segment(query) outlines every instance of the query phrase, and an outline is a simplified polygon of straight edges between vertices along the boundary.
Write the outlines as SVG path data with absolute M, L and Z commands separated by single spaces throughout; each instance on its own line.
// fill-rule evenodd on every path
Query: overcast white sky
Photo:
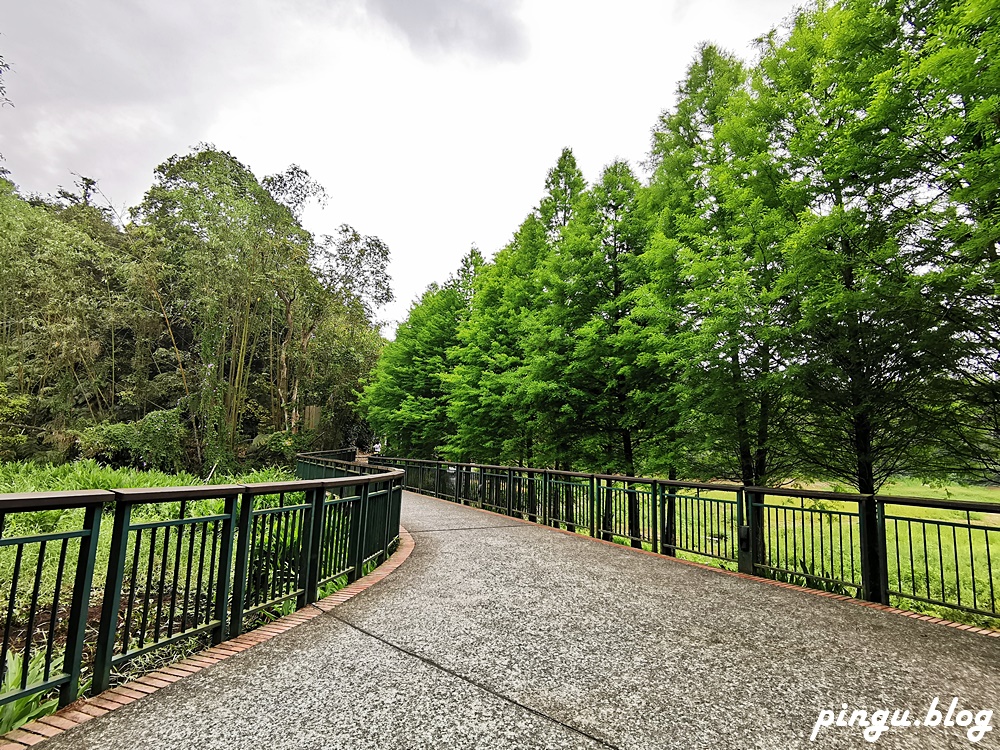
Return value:
M 639 171 L 658 114 L 673 103 L 675 89 L 700 42 L 708 40 L 750 58 L 752 39 L 778 24 L 797 4 L 792 0 L 688 0 L 595 2 L 576 0 L 281 0 L 5 0 L 0 7 L 0 53 L 13 68 L 4 78 L 14 107 L 0 110 L 0 149 L 12 178 L 24 191 L 50 193 L 73 182 L 72 172 L 93 177 L 118 208 L 139 203 L 158 163 L 204 140 L 232 153 L 262 177 L 297 162 L 330 192 L 327 208 L 307 211 L 304 222 L 314 233 L 333 232 L 342 222 L 387 241 L 397 301 L 381 312 L 386 321 L 399 321 L 427 284 L 447 278 L 473 243 L 488 256 L 503 246 L 541 196 L 545 176 L 564 146 L 571 146 L 589 181 L 615 158 L 626 158 Z

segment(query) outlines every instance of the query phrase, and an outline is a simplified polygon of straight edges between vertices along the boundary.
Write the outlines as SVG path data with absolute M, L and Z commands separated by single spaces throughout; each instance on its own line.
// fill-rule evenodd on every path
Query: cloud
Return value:
M 165 157 L 196 142 L 228 96 L 259 83 L 275 58 L 273 38 L 278 28 L 275 2 L 248 0 L 236 14 L 223 4 L 184 0 L 137 2 L 55 0 L 43 3 L 16 3 L 4 15 L 0 51 L 12 68 L 5 82 L 14 107 L 0 112 L 0 149 L 15 180 L 29 191 L 49 192 L 72 181 L 71 172 L 83 173 L 114 185 L 119 197 L 136 198 L 150 181 L 136 173 L 139 165 L 149 169 Z
M 688 13 L 689 9 L 694 5 L 694 0 L 675 0 L 673 8 L 672 17 L 673 22 L 678 23 L 683 22 Z
M 414 51 L 420 54 L 463 53 L 489 60 L 502 61 L 522 61 L 527 55 L 529 46 L 527 30 L 523 22 L 514 14 L 519 3 L 515 0 L 367 0 L 366 8 L 370 14 L 380 18 L 391 27 L 404 35 Z
M 511 0 L 287 0 L 241 0 L 238 8 L 223 0 L 48 0 L 12 3 L 5 11 L 0 28 L 0 53 L 12 68 L 3 78 L 14 107 L 0 109 L 0 151 L 12 176 L 26 191 L 47 193 L 73 182 L 72 172 L 94 177 L 116 201 L 135 203 L 150 184 L 152 166 L 200 141 L 225 107 L 248 99 L 263 98 L 263 91 L 309 75 L 323 43 L 344 34 L 365 33 L 374 25 L 387 25 L 403 36 L 415 53 L 426 56 L 461 54 L 492 61 L 517 60 L 527 52 L 526 30 L 514 14 L 516 3 Z

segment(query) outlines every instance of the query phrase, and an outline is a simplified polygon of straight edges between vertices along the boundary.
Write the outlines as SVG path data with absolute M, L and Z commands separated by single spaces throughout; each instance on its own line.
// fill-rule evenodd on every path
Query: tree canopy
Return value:
M 406 377 L 419 361 L 423 383 L 435 383 L 434 409 L 408 402 L 409 423 L 436 425 L 419 443 L 389 441 L 388 450 L 419 456 L 738 480 L 748 484 L 780 483 L 802 476 L 822 476 L 873 493 L 893 474 L 995 476 L 1000 468 L 1000 309 L 997 294 L 1000 229 L 998 38 L 994 4 L 980 0 L 844 0 L 807 6 L 758 39 L 756 60 L 746 62 L 710 44 L 700 45 L 671 106 L 654 124 L 647 180 L 641 182 L 626 162 L 614 161 L 589 186 L 566 148 L 544 181 L 542 197 L 505 248 L 477 269 L 468 301 L 444 337 L 409 337 L 410 329 L 441 309 L 435 288 L 411 309 L 405 358 L 388 349 L 366 398 L 374 429 L 389 434 L 398 412 L 377 397 L 396 388 L 407 394 Z
M 0 180 L 0 261 L 5 269 L 0 285 L 0 409 L 8 442 L 18 437 L 15 453 L 53 458 L 79 452 L 121 462 L 223 466 L 254 452 L 287 454 L 307 445 L 337 445 L 367 438 L 367 426 L 355 408 L 361 383 L 375 362 L 383 342 L 374 315 L 391 297 L 387 268 L 389 252 L 384 243 L 344 225 L 334 237 L 314 236 L 300 224 L 302 205 L 325 194 L 301 166 L 261 180 L 230 154 L 207 145 L 169 159 L 154 170 L 154 182 L 127 222 L 95 204 L 96 181 L 80 177 L 76 191 L 62 190 L 54 198 L 22 198 L 10 181 Z

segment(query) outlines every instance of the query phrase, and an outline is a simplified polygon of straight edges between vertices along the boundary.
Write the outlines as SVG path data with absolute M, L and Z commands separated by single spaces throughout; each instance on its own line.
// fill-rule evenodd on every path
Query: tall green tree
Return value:
M 660 329 L 670 335 L 655 343 L 662 359 L 672 366 L 672 394 L 687 449 L 686 466 L 698 476 L 726 476 L 752 486 L 783 480 L 790 476 L 796 459 L 784 436 L 789 402 L 785 380 L 788 364 L 782 351 L 786 310 L 778 285 L 785 270 L 780 243 L 795 226 L 795 215 L 784 206 L 777 186 L 786 178 L 781 164 L 771 153 L 748 90 L 748 72 L 739 60 L 707 44 L 701 48 L 679 88 L 677 106 L 662 116 L 653 143 L 654 176 L 650 189 L 660 209 L 660 233 L 649 257 L 654 266 L 651 273 L 659 299 L 670 301 L 659 308 Z
M 458 272 L 442 286 L 432 285 L 411 308 L 406 319 L 397 329 L 395 339 L 387 344 L 362 398 L 362 405 L 376 436 L 384 438 L 387 450 L 403 455 L 421 458 L 436 458 L 456 431 L 448 410 L 449 391 L 446 383 L 450 370 L 448 354 L 458 343 L 458 329 L 467 316 L 472 296 L 473 280 L 483 261 L 481 254 L 474 249 L 464 259 Z
M 256 351 L 268 333 L 266 326 L 275 295 L 281 302 L 286 331 L 278 340 L 277 373 L 278 397 L 286 426 L 293 410 L 288 382 L 288 352 L 295 344 L 295 307 L 309 304 L 299 290 L 311 279 L 308 263 L 311 238 L 295 220 L 291 211 L 272 197 L 247 168 L 228 154 L 205 146 L 188 155 L 173 157 L 156 169 L 156 180 L 140 208 L 136 219 L 149 230 L 146 247 L 152 270 L 151 285 L 156 295 L 167 298 L 163 308 L 164 320 L 173 319 L 174 334 L 192 335 L 199 343 L 198 387 L 188 391 L 192 409 L 203 426 L 209 444 L 230 455 L 245 434 L 252 366 Z
M 945 469 L 968 471 L 991 480 L 1000 475 L 1000 297 L 996 292 L 1000 286 L 1000 177 L 995 166 L 1000 155 L 1000 32 L 997 28 L 995 2 L 964 0 L 918 4 L 906 26 L 912 30 L 895 82 L 913 93 L 920 106 L 912 107 L 907 136 L 911 148 L 918 151 L 924 168 L 924 189 L 936 197 L 936 211 L 925 213 L 922 231 L 923 241 L 939 247 L 935 284 L 947 288 L 947 317 L 963 331 L 961 351 L 950 359 L 956 397 L 966 406 L 960 419 L 939 423 L 939 440 L 934 459 Z
M 92 238 L 82 227 L 111 236 L 116 233 L 96 211 L 63 212 L 58 206 L 38 200 L 34 206 L 18 197 L 11 182 L 0 179 L 0 262 L 5 270 L 0 279 L 0 378 L 8 384 L 10 395 L 29 396 L 36 411 L 32 419 L 49 425 L 56 430 L 65 430 L 80 410 L 95 421 L 112 415 L 115 402 L 114 369 L 129 357 L 114 348 L 115 332 L 126 299 L 123 292 L 130 263 L 119 246 Z
M 793 432 L 801 452 L 818 473 L 850 482 L 862 493 L 873 493 L 894 473 L 921 470 L 937 423 L 944 418 L 951 401 L 944 365 L 959 333 L 943 313 L 947 305 L 932 271 L 940 265 L 939 245 L 921 237 L 921 224 L 933 211 L 936 197 L 923 189 L 921 160 L 907 142 L 907 119 L 916 103 L 913 90 L 894 81 L 906 48 L 906 30 L 897 3 L 863 0 L 801 11 L 785 40 L 773 34 L 762 42 L 762 57 L 754 82 L 758 117 L 769 129 L 769 150 L 782 156 L 787 176 L 781 188 L 790 212 L 797 214 L 799 224 L 784 242 L 785 273 L 780 289 L 792 309 L 796 396 L 803 407 Z
M 458 331 L 458 343 L 448 356 L 453 369 L 447 381 L 449 389 L 449 414 L 457 429 L 445 452 L 450 457 L 484 462 L 532 465 L 538 450 L 538 421 L 524 377 L 527 321 L 540 294 L 538 271 L 548 252 L 545 227 L 533 212 L 526 218 L 510 243 L 476 274 L 470 313 Z
M 640 184 L 626 163 L 616 161 L 605 169 L 600 179 L 585 195 L 549 258 L 543 276 L 546 304 L 530 343 L 530 375 L 548 395 L 548 413 L 543 414 L 576 443 L 572 451 L 589 465 L 634 475 L 638 449 L 644 427 L 642 399 L 636 398 L 645 374 L 636 362 L 634 330 L 624 325 L 634 306 L 633 294 L 644 282 L 644 269 L 639 260 L 649 237 L 650 221 L 639 200 Z

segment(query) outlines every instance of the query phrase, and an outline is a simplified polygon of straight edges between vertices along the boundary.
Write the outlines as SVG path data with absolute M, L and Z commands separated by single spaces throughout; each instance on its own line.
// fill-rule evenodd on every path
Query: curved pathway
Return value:
M 733 748 L 869 747 L 858 727 L 820 728 L 816 742 L 808 741 L 822 709 L 910 709 L 910 719 L 925 717 L 933 698 L 976 712 L 1000 708 L 1000 638 L 989 638 L 615 547 L 407 492 L 401 521 L 416 541 L 413 553 L 397 571 L 353 598 L 264 643 L 45 742 L 43 750 L 189 750 L 325 748 Z M 973 746 L 962 728 L 920 727 L 890 729 L 877 742 L 883 748 L 1000 747 L 1000 725 Z

